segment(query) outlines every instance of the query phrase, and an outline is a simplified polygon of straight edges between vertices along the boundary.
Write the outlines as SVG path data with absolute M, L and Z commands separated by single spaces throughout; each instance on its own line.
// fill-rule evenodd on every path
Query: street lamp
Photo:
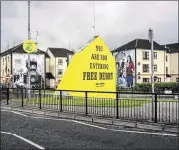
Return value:
M 154 62 L 153 55 L 154 57 L 153 52 L 153 30 L 151 29 L 149 29 L 148 34 L 149 38 L 149 42 L 151 45 L 151 77 L 152 91 L 152 120 L 154 117 Z

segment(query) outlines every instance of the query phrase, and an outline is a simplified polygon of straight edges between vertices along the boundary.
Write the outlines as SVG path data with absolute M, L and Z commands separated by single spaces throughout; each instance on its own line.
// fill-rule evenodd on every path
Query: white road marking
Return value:
M 10 112 L 23 116 L 28 117 L 28 116 L 19 112 L 7 110 L 0 110 L 3 111 Z
M 177 134 L 173 134 L 161 133 L 150 132 L 136 131 L 120 130 L 106 128 L 90 124 L 79 121 L 67 119 L 59 119 L 44 117 L 28 116 L 17 112 L 17 113 L 13 111 L 14 114 L 15 113 L 20 115 L 24 115 L 25 117 L 29 117 L 37 119 L 51 120 L 60 121 L 65 121 L 72 122 L 85 125 L 88 126 L 94 127 L 97 128 L 104 130 L 108 130 L 118 132 L 132 133 L 141 134 L 155 135 L 164 136 L 174 136 L 174 137 L 178 136 Z M 12 111 L 8 111 L 11 112 L 12 112 Z
M 39 149 L 43 150 L 46 149 L 41 146 L 23 137 L 16 134 L 15 134 L 8 132 L 0 132 L 3 134 L 13 135 L 14 136 L 32 145 Z
M 78 121 L 74 120 L 72 120 L 73 122 L 81 124 L 88 126 L 89 126 L 101 129 L 105 130 L 109 130 L 106 128 L 102 127 L 90 124 Z

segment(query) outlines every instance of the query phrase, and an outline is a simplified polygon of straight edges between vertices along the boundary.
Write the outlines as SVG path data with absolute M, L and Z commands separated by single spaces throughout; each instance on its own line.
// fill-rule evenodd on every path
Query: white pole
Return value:
M 154 90 L 154 62 L 153 55 L 154 57 L 153 52 L 153 30 L 151 29 L 149 29 L 149 36 L 151 44 L 151 77 L 152 91 L 152 118 L 154 118 L 154 95 L 153 95 L 155 91 Z
M 28 79 L 27 77 L 28 86 L 27 86 L 29 90 L 28 91 L 29 96 L 28 94 L 29 98 L 30 100 L 30 91 L 31 87 L 30 78 L 30 55 L 28 52 Z M 28 40 L 32 39 L 31 38 L 30 27 L 30 1 L 28 1 Z

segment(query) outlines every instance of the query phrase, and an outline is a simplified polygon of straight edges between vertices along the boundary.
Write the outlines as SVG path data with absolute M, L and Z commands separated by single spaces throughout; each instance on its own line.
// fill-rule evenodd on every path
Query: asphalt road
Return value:
M 178 149 L 178 137 L 170 135 L 161 135 L 163 134 L 154 135 L 151 133 L 141 133 L 135 132 L 131 133 L 126 130 L 122 131 L 118 131 L 106 130 L 102 128 L 82 123 L 63 120 L 48 120 L 40 118 L 35 118 L 12 113 L 13 112 L 7 112 L 1 111 L 1 149 L 30 149 L 34 148 L 36 149 L 40 149 L 39 147 L 47 149 Z M 4 134 L 5 132 L 11 133 L 13 134 Z M 18 136 L 24 137 L 19 139 Z M 38 146 L 33 146 L 36 144 Z

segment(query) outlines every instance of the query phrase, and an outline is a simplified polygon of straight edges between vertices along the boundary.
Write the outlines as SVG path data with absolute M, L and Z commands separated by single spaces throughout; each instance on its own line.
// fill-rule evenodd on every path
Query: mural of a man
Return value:
M 44 86 L 44 81 L 42 75 L 38 72 L 37 71 L 37 61 L 35 59 L 31 59 L 30 62 L 30 78 L 31 88 L 35 88 L 35 89 L 39 88 L 43 88 Z M 27 71 L 24 73 L 15 73 L 14 78 L 15 83 L 13 83 L 17 86 L 15 87 L 27 87 L 28 70 L 28 61 L 26 61 L 26 65 Z
M 130 89 L 133 85 L 133 76 L 134 68 L 134 64 L 132 60 L 130 55 L 127 56 L 126 70 L 127 84 L 127 85 Z

